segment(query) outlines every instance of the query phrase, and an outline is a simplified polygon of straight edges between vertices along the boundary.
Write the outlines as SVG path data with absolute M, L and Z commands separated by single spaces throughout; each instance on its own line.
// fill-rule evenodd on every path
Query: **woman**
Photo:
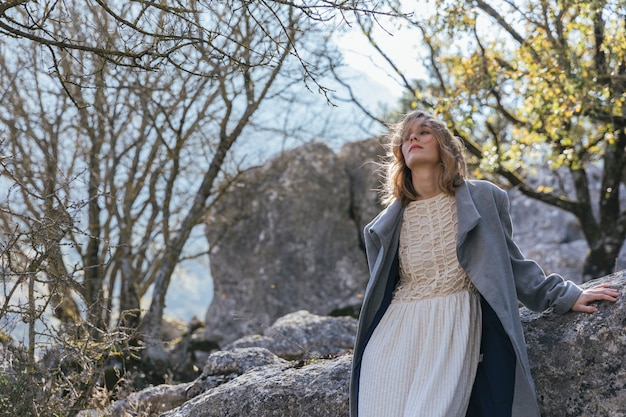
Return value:
M 466 180 L 461 142 L 438 120 L 425 112 L 414 111 L 391 129 L 387 170 L 386 197 L 387 208 L 365 227 L 365 240 L 370 276 L 363 303 L 355 347 L 350 391 L 351 417 L 537 417 L 539 413 L 518 311 L 518 300 L 534 311 L 541 311 L 551 307 L 560 314 L 568 311 L 595 312 L 596 308 L 587 304 L 596 300 L 616 301 L 618 291 L 603 285 L 585 291 L 556 274 L 546 276 L 537 264 L 525 258 L 511 238 L 512 231 L 507 193 L 489 182 Z

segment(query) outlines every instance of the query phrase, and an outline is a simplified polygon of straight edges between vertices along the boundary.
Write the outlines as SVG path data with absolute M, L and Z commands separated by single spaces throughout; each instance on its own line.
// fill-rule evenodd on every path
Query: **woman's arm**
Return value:
M 569 281 L 565 281 L 557 273 L 546 277 L 538 264 L 534 268 L 528 265 L 536 264 L 533 260 L 526 259 L 512 239 L 512 224 L 509 212 L 510 204 L 507 193 L 503 191 L 499 206 L 500 220 L 504 228 L 514 270 L 523 271 L 522 275 L 536 276 L 534 285 L 530 284 L 531 280 L 528 276 L 523 289 L 518 287 L 518 297 L 523 298 L 525 290 L 537 291 L 536 293 L 545 293 L 544 297 L 556 308 L 557 312 L 563 313 L 569 310 L 580 312 L 593 313 L 599 310 L 589 303 L 602 300 L 613 302 L 617 301 L 619 291 L 606 284 L 601 284 L 585 290 L 578 289 L 579 294 L 573 303 L 569 301 L 571 308 L 567 305 L 566 298 L 572 299 L 573 292 L 571 287 L 578 287 Z M 535 306 L 534 310 L 541 310 L 548 305 L 544 305 L 539 309 Z

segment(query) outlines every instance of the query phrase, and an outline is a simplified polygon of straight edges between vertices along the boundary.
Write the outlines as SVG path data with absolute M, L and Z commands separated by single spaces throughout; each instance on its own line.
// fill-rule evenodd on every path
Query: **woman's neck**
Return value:
M 411 173 L 412 175 L 412 179 L 413 187 L 418 196 L 418 200 L 427 199 L 435 196 L 443 192 L 439 186 L 439 181 L 440 169 L 413 169 Z

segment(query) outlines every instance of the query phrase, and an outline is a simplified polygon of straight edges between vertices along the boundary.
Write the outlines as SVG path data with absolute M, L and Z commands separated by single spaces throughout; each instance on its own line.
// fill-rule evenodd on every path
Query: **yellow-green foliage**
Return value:
M 554 169 L 564 165 L 576 169 L 587 162 L 601 159 L 607 147 L 614 143 L 616 129 L 621 129 L 626 112 L 626 97 L 623 64 L 626 60 L 626 27 L 620 2 L 600 1 L 521 1 L 517 2 L 436 0 L 429 2 L 437 12 L 417 20 L 434 57 L 432 61 L 441 79 L 424 81 L 416 89 L 417 93 L 404 104 L 405 108 L 430 107 L 450 120 L 456 130 L 482 147 L 485 156 L 481 168 L 495 170 L 501 167 L 511 170 L 530 165 L 549 166 Z

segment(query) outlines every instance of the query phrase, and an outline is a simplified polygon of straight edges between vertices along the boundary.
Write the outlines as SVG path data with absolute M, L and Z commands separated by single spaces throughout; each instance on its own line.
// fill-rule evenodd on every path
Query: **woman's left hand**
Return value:
M 604 300 L 608 301 L 615 302 L 620 293 L 617 289 L 611 287 L 607 284 L 600 284 L 583 291 L 574 304 L 571 309 L 573 311 L 591 313 L 597 312 L 599 310 L 594 306 L 587 305 L 594 301 Z

